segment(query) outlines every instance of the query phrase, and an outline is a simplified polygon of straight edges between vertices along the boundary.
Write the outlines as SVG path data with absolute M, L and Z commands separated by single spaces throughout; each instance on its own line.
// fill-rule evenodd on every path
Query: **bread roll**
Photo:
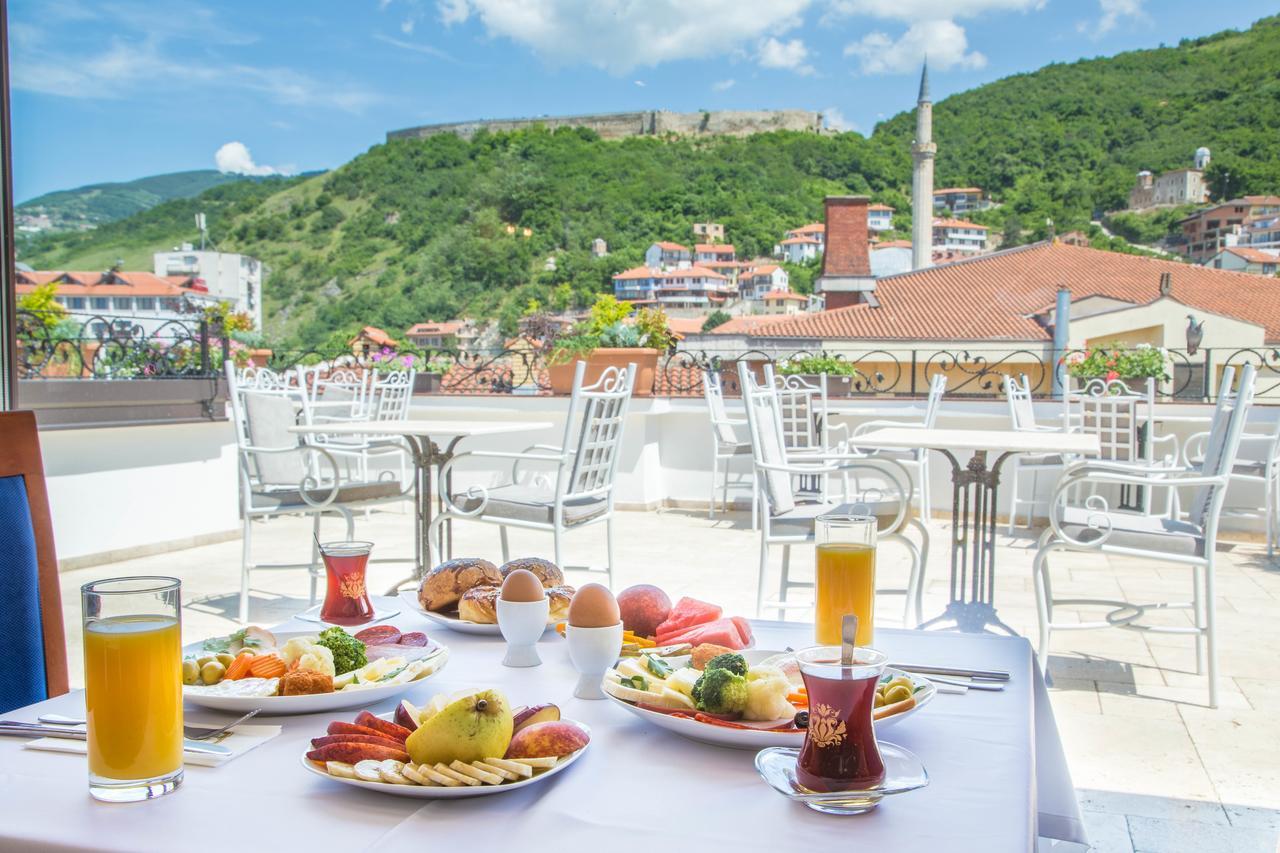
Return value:
M 500 595 L 501 588 L 497 586 L 479 586 L 466 590 L 458 604 L 458 614 L 461 619 L 482 624 L 497 624 L 496 602 Z
M 502 576 L 494 564 L 484 559 L 471 557 L 451 560 L 432 568 L 421 582 L 418 594 L 419 603 L 426 610 L 437 612 L 450 609 L 457 604 L 465 592 L 477 586 L 496 586 L 501 584 Z
M 567 619 L 569 606 L 575 591 L 574 587 L 565 585 L 557 585 L 546 590 L 550 606 L 550 613 L 549 620 L 553 622 L 561 622 Z
M 516 569 L 526 569 L 539 578 L 544 588 L 550 588 L 563 585 L 565 581 L 562 571 L 557 565 L 545 559 L 532 557 L 512 559 L 501 567 L 500 571 L 503 578 Z

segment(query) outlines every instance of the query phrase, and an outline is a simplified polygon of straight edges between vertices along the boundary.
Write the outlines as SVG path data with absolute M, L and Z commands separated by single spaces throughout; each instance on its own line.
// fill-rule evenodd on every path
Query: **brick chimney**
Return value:
M 870 270 L 868 230 L 868 198 L 864 196 L 828 196 L 825 200 L 825 245 L 821 272 L 814 289 L 824 295 L 827 310 L 865 302 L 876 305 L 874 294 L 875 282 Z

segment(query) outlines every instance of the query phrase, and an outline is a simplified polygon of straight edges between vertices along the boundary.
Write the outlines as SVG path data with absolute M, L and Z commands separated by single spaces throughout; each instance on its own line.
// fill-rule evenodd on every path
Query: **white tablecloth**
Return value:
M 697 744 L 649 726 L 607 702 L 573 699 L 574 678 L 563 639 L 548 633 L 540 647 L 544 665 L 530 669 L 503 668 L 501 638 L 473 637 L 435 629 L 415 614 L 405 613 L 393 621 L 403 629 L 425 630 L 452 649 L 451 661 L 440 674 L 408 691 L 419 704 L 436 692 L 476 685 L 499 685 L 515 705 L 550 700 L 594 730 L 590 752 L 555 780 L 519 791 L 468 800 L 423 801 L 364 792 L 311 775 L 298 764 L 309 738 L 323 734 L 329 719 L 354 717 L 354 713 L 271 719 L 284 723 L 284 735 L 221 768 L 190 767 L 179 791 L 155 801 L 129 805 L 97 804 L 88 795 L 84 757 L 23 749 L 22 739 L 0 737 L 0 850 L 367 850 L 391 851 L 466 850 L 577 851 L 591 844 L 611 853 L 693 850 L 760 851 L 858 849 L 1000 853 L 1033 850 L 1036 834 L 1083 842 L 1080 816 L 1046 693 L 1024 638 L 883 630 L 876 641 L 896 661 L 1009 670 L 1013 677 L 1006 691 L 940 695 L 913 718 L 889 730 L 886 738 L 920 755 L 932 777 L 928 788 L 889 799 L 870 814 L 849 818 L 828 817 L 789 802 L 764 785 L 753 768 L 753 753 Z M 811 645 L 810 626 L 756 622 L 758 648 Z M 33 720 L 41 712 L 81 713 L 83 698 L 75 693 L 6 714 L 9 719 Z M 218 719 L 189 709 L 188 720 Z M 285 630 L 307 630 L 307 623 L 290 623 Z M 390 700 L 373 710 L 391 710 Z

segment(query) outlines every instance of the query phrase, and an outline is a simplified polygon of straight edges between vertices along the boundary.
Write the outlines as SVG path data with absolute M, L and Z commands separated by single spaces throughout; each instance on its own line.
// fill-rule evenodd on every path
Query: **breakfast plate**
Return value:
M 332 775 L 325 768 L 323 762 L 311 761 L 303 754 L 300 759 L 304 767 L 310 772 L 320 777 L 367 790 L 398 796 L 425 799 L 446 799 L 475 797 L 503 793 L 538 784 L 561 772 L 577 761 L 587 750 L 591 744 L 589 739 L 586 745 L 574 752 L 555 760 L 554 766 L 534 769 L 531 777 L 513 781 L 503 781 L 497 784 L 475 784 L 452 787 L 416 784 L 398 784 L 382 781 L 375 782 Z M 585 723 L 566 720 L 582 729 L 590 737 L 590 728 Z M 386 719 L 392 715 L 379 715 Z
M 435 612 L 426 610 L 421 606 L 415 590 L 402 590 L 399 594 L 399 599 L 402 603 L 434 624 L 461 633 L 476 635 L 501 636 L 499 626 L 495 623 L 482 623 L 461 619 L 456 612 Z M 549 622 L 547 627 L 552 628 L 555 622 Z
M 187 703 L 208 709 L 242 714 L 256 709 L 262 716 L 277 715 L 310 714 L 364 706 L 398 695 L 431 677 L 446 665 L 450 654 L 447 647 L 429 640 L 426 646 L 408 654 L 415 655 L 410 662 L 421 670 L 408 680 L 396 680 L 383 684 L 372 682 L 366 685 L 353 685 L 330 692 L 287 696 L 263 695 L 265 691 L 273 689 L 272 679 L 248 678 L 237 681 L 224 680 L 214 685 L 183 685 L 183 696 Z M 209 649 L 203 641 L 183 647 L 184 659 L 208 654 Z M 291 639 L 315 637 L 318 632 L 283 632 L 274 636 L 281 647 Z
M 770 747 L 800 747 L 804 739 L 804 730 L 772 731 L 766 729 L 734 728 L 700 721 L 688 716 L 680 716 L 649 709 L 613 695 L 606 688 L 605 695 L 614 704 L 658 727 L 696 741 L 726 747 L 757 750 Z M 927 680 L 893 668 L 886 668 L 882 677 L 882 682 L 905 676 L 913 682 L 914 708 L 875 721 L 876 732 L 880 732 L 917 713 L 932 700 L 937 691 L 935 686 Z M 752 649 L 741 652 L 751 666 L 781 653 L 773 651 Z M 677 659 L 670 662 L 676 667 L 681 665 Z

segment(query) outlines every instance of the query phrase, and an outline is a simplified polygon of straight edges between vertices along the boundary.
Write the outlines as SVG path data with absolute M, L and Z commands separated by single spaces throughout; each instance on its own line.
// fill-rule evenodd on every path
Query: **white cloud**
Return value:
M 400 31 L 406 35 L 410 35 L 413 33 L 416 23 L 415 19 L 412 17 L 407 17 L 400 23 Z
M 712 91 L 717 92 L 723 92 L 728 90 L 733 87 L 737 82 L 731 78 L 714 82 L 711 86 Z
M 268 165 L 255 163 L 247 146 L 238 141 L 231 141 L 221 146 L 214 155 L 215 164 L 219 172 L 245 175 L 262 176 L 281 174 L 288 174 L 295 170 L 290 166 L 277 168 Z
M 894 73 L 908 73 L 919 69 L 926 56 L 931 67 L 941 70 L 954 68 L 979 69 L 986 65 L 987 59 L 981 52 L 968 50 L 967 36 L 964 28 L 949 19 L 914 23 L 896 40 L 885 32 L 877 31 L 867 34 L 859 41 L 846 45 L 844 55 L 858 58 L 862 72 L 869 74 Z
M 839 132 L 857 130 L 857 126 L 845 117 L 840 109 L 834 106 L 830 106 L 821 110 L 822 115 L 825 127 Z
M 705 58 L 730 53 L 767 36 L 776 36 L 796 26 L 813 0 L 596 0 L 589 4 L 576 0 L 436 0 L 440 20 L 448 26 L 476 18 L 491 37 L 511 39 L 530 48 L 546 62 L 555 64 L 586 63 L 616 74 L 668 61 Z M 707 29 L 709 21 L 714 22 L 714 33 Z
M 1146 15 L 1142 7 L 1144 0 L 1099 0 L 1101 15 L 1097 22 L 1092 26 L 1087 22 L 1081 22 L 1076 28 L 1081 32 L 1087 32 L 1096 38 L 1105 35 L 1116 27 L 1123 18 L 1145 19 Z
M 757 54 L 758 61 L 761 67 L 775 69 L 788 69 L 803 75 L 812 74 L 815 70 L 807 61 L 809 52 L 803 41 L 798 38 L 784 42 L 771 37 L 759 43 Z
M 457 61 L 452 55 L 441 49 L 428 45 L 411 42 L 399 39 L 376 32 L 372 37 L 376 40 L 405 50 L 455 62 Z
M 633 84 L 637 87 L 642 88 L 646 87 L 646 83 L 642 80 L 633 80 Z
M 826 17 L 847 16 L 868 16 L 882 19 L 915 22 L 927 20 L 945 20 L 974 17 L 990 12 L 1027 11 L 1044 9 L 1047 0 L 833 0 Z

